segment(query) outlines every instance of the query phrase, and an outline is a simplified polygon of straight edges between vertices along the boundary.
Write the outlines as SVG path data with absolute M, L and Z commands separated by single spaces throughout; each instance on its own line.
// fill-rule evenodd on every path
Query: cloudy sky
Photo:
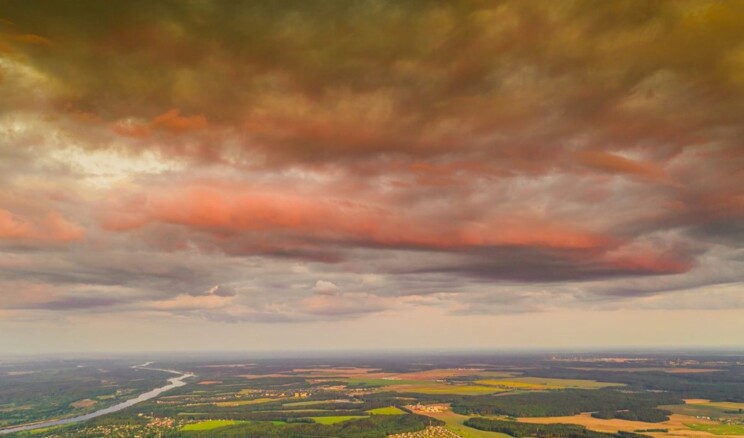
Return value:
M 744 9 L 738 1 L 424 1 L 209 1 L 205 0 L 57 1 L 0 0 L 0 352 L 382 348 L 508 348 L 634 346 L 743 346 L 744 339 Z

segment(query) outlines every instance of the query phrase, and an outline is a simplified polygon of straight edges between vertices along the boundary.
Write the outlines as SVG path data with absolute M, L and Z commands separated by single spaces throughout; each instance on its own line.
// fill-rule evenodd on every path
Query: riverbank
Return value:
M 106 408 L 102 409 L 86 414 L 73 417 L 47 421 L 10 427 L 11 428 L 0 429 L 0 435 L 32 430 L 50 427 L 82 422 L 105 415 L 112 413 L 117 412 L 140 403 L 154 398 L 167 391 L 186 385 L 185 380 L 195 375 L 192 373 L 183 373 L 179 371 L 166 369 L 154 368 L 149 367 L 153 362 L 149 362 L 141 365 L 136 365 L 132 367 L 145 370 L 158 371 L 179 375 L 176 377 L 170 378 L 167 385 L 153 389 L 136 397 Z

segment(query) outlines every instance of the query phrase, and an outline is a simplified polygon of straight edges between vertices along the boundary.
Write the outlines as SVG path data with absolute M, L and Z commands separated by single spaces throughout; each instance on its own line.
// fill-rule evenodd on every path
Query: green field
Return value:
M 366 411 L 368 413 L 374 415 L 403 415 L 407 413 L 399 408 L 392 406 L 387 407 L 379 408 Z
M 699 416 L 715 418 L 736 419 L 744 419 L 744 414 L 738 412 L 738 403 L 714 402 L 709 403 L 702 403 L 675 405 L 660 406 L 660 408 L 665 409 L 677 414 L 692 416 Z
M 744 435 L 744 424 L 686 424 L 686 426 L 693 430 L 706 432 L 711 433 L 717 435 Z
M 425 380 L 401 380 L 379 379 L 350 378 L 348 382 L 350 386 L 362 386 L 366 387 L 391 389 L 398 392 L 426 394 L 477 395 L 503 392 L 507 390 L 493 386 L 462 384 L 451 384 Z
M 744 403 L 728 402 L 707 402 L 702 404 L 705 406 L 710 406 L 723 409 L 725 410 L 736 411 L 740 410 L 744 411 Z
M 242 423 L 244 422 L 232 420 L 206 420 L 196 423 L 188 424 L 181 427 L 181 431 L 203 431 L 210 430 L 233 425 Z
M 263 410 L 260 412 L 269 413 L 307 413 L 328 412 L 333 411 L 328 409 L 316 409 L 309 408 L 305 409 L 293 409 Z
M 457 384 L 445 383 L 428 380 L 403 380 L 381 379 L 349 378 L 348 382 L 350 386 L 363 386 L 367 387 L 391 389 L 398 392 L 405 392 L 436 395 L 440 394 L 461 395 L 478 395 L 512 391 L 560 389 L 596 389 L 611 386 L 623 386 L 622 384 L 605 382 L 600 382 L 592 380 L 526 377 L 511 377 L 507 379 L 489 379 L 477 380 L 471 384 Z
M 70 426 L 72 425 L 59 425 L 57 426 L 53 426 L 45 428 L 37 429 L 29 431 L 30 435 L 37 435 L 59 430 Z
M 327 425 L 329 425 L 343 422 L 356 419 L 367 418 L 366 416 L 329 416 L 325 417 L 308 417 L 317 423 Z

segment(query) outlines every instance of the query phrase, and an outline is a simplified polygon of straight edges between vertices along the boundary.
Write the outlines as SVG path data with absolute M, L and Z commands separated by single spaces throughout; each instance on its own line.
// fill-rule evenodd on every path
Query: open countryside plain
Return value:
M 740 436 L 744 417 L 744 394 L 740 367 L 734 359 L 719 361 L 716 372 L 694 373 L 660 371 L 661 367 L 669 369 L 670 360 L 662 356 L 637 358 L 637 363 L 606 371 L 600 364 L 578 368 L 553 357 L 511 358 L 506 366 L 496 357 L 485 363 L 464 357 L 430 358 L 426 361 L 402 358 L 339 360 L 261 360 L 222 362 L 203 360 L 171 361 L 156 366 L 192 373 L 184 385 L 122 411 L 101 418 L 62 427 L 19 432 L 15 436 L 70 437 L 127 436 L 132 433 L 166 437 L 210 436 L 303 437 L 392 436 L 408 433 L 445 433 L 466 438 L 501 438 L 534 432 L 517 432 L 515 427 L 549 426 L 548 435 L 558 438 L 572 434 L 563 425 L 585 428 L 583 433 L 609 438 L 623 434 L 623 438 L 664 437 Z M 45 405 L 33 405 L 59 371 L 40 369 L 30 373 L 6 372 L 0 380 L 14 394 L 26 394 L 27 402 L 15 403 L 8 399 L 0 407 L 0 416 L 4 428 L 41 420 L 74 416 L 137 393 L 137 385 L 159 376 L 146 369 L 135 370 L 125 363 L 96 364 L 103 374 L 75 366 L 64 375 L 90 381 L 85 391 L 58 392 L 55 398 L 43 398 Z M 699 367 L 698 360 L 684 366 Z M 121 380 L 111 379 L 121 373 Z

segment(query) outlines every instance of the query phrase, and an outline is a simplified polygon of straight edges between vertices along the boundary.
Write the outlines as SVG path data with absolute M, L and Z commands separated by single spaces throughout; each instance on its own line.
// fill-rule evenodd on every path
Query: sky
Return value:
M 71 352 L 461 348 L 744 347 L 744 9 L 739 1 L 583 1 L 377 0 L 263 1 L 150 0 L 110 1 L 0 0 L 0 354 Z

